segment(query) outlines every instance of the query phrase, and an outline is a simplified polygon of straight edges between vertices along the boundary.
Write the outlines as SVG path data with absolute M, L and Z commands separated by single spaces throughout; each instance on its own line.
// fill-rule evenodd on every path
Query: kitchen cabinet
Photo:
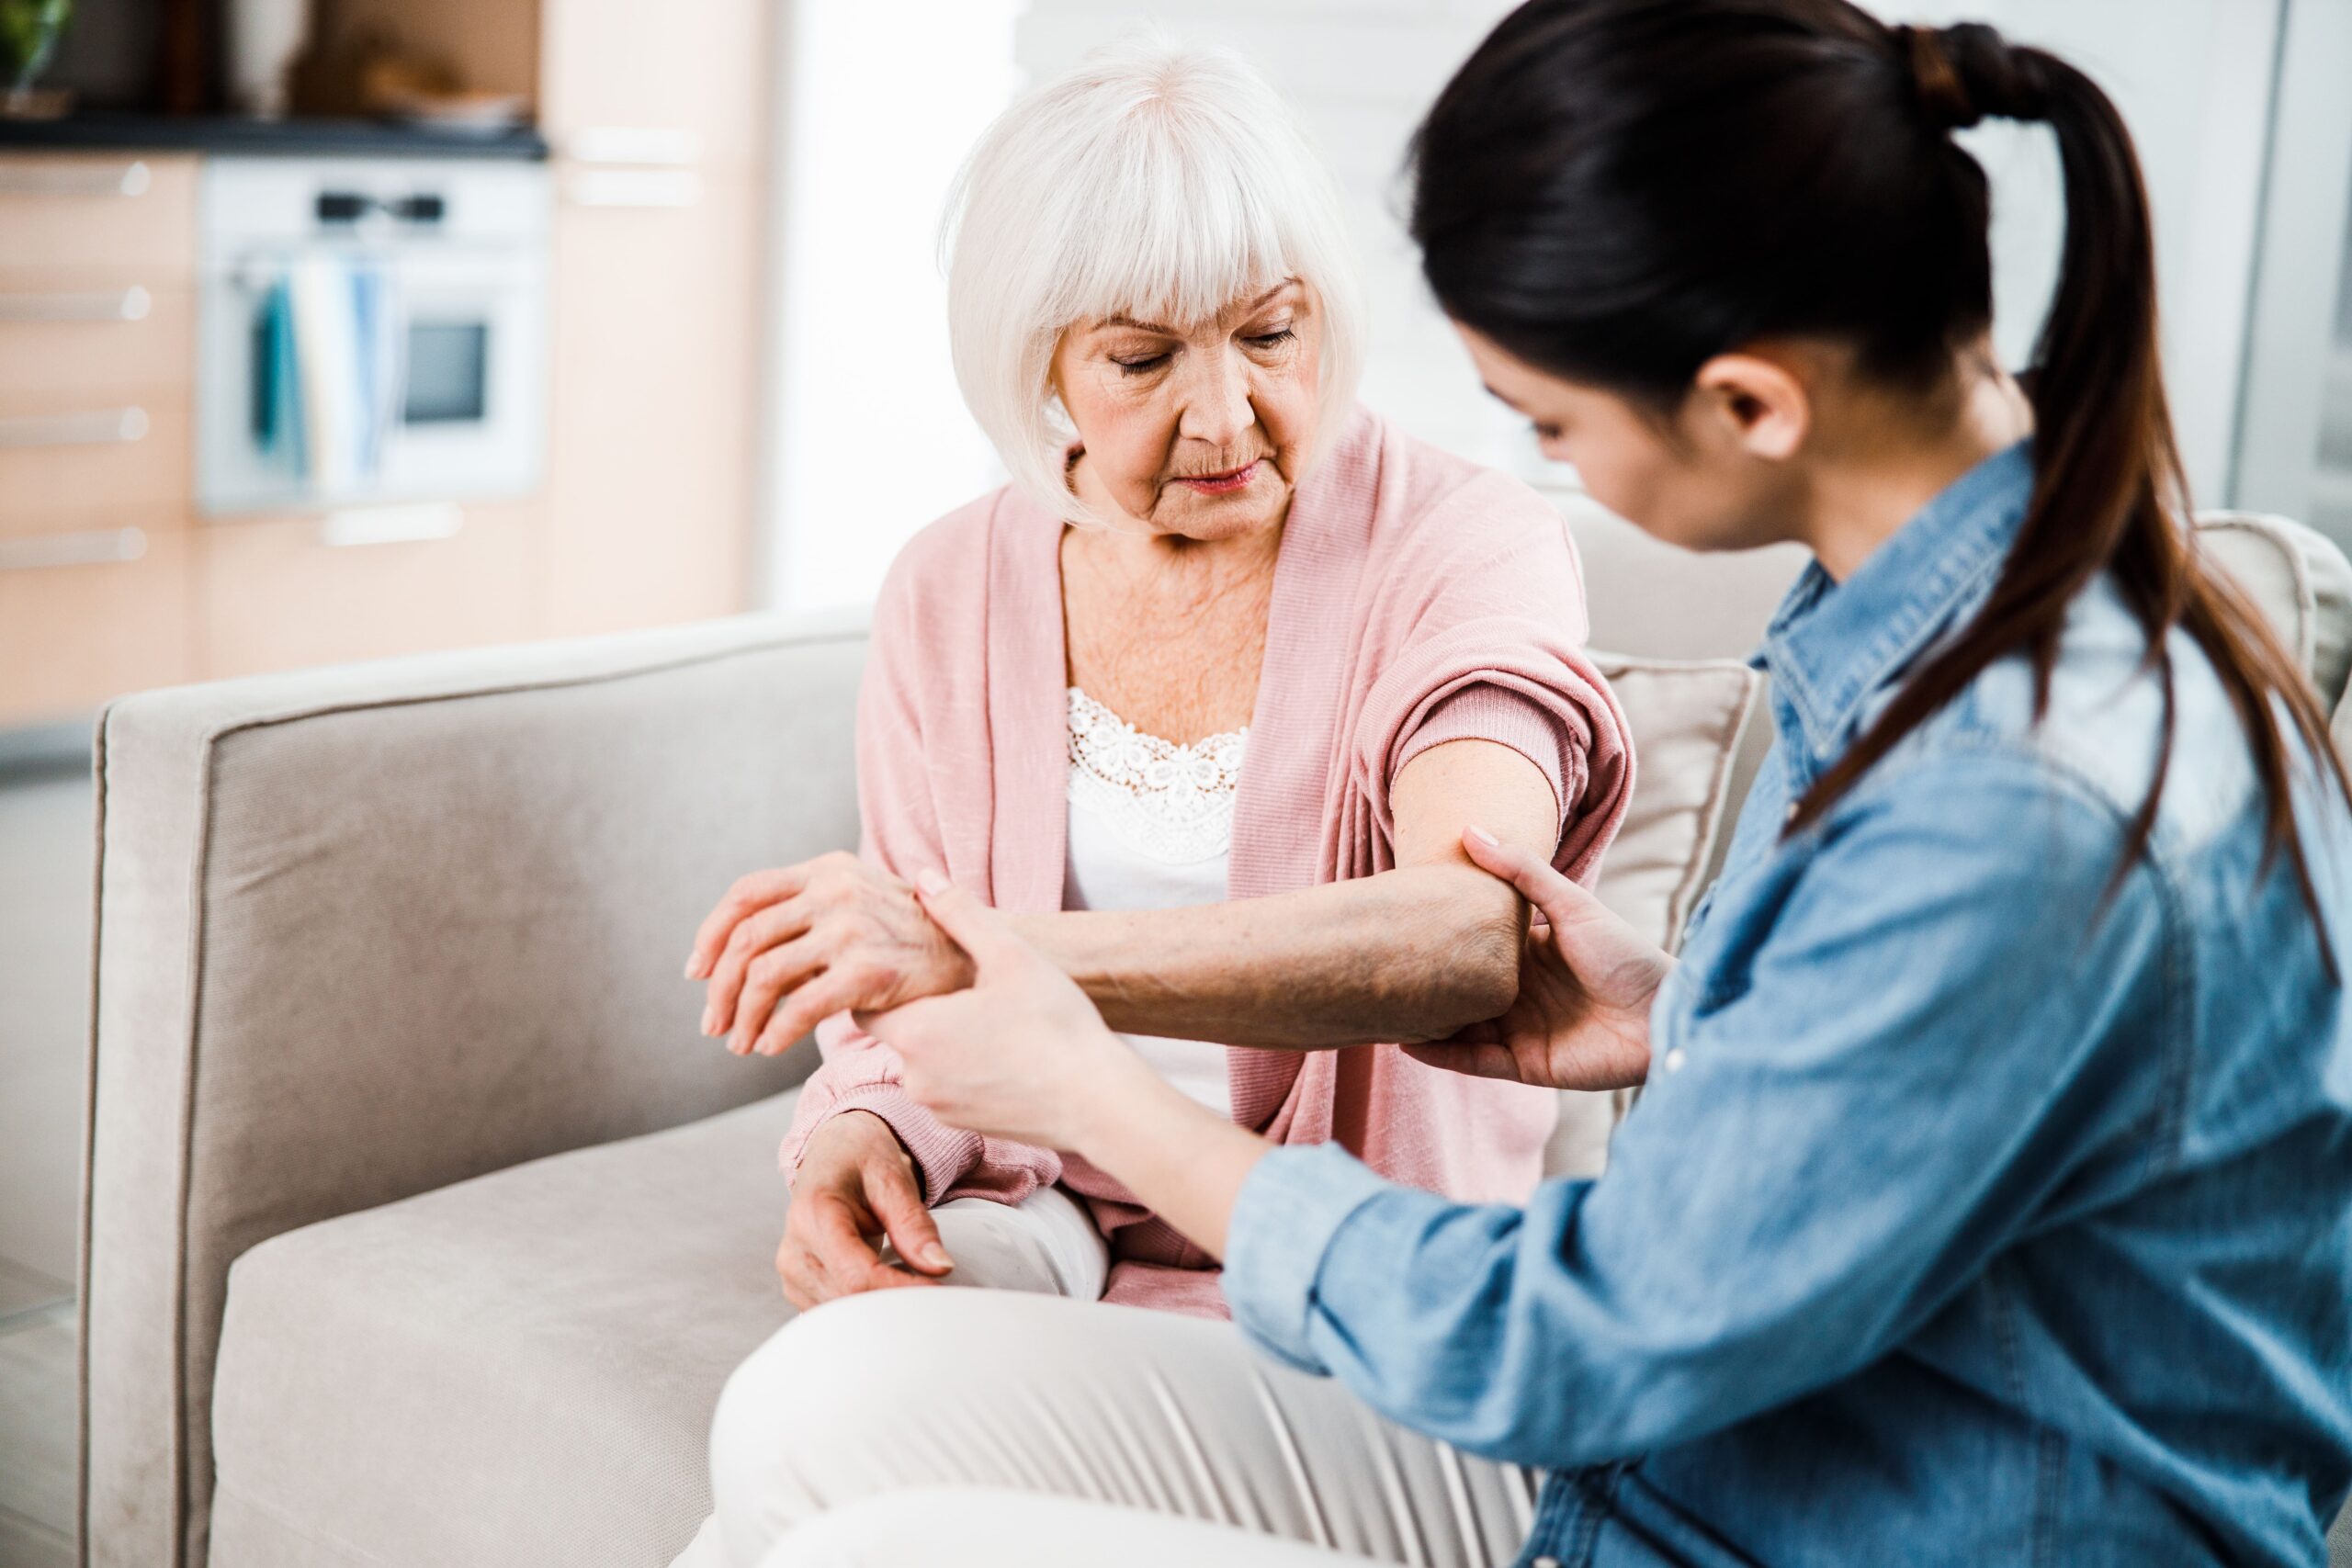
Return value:
M 547 536 L 546 630 L 556 635 L 605 631 L 737 612 L 747 606 L 763 280 L 770 9 L 753 0 L 715 0 L 666 12 L 658 28 L 624 0 L 544 0 L 541 89 L 544 121 L 557 161 Z
M 194 270 L 197 161 L 193 156 L 104 152 L 0 153 L 0 274 L 12 284 L 41 283 L 73 287 L 117 282 L 154 287 L 161 282 L 185 282 Z
M 306 514 L 208 523 L 198 535 L 198 654 L 207 678 L 221 678 L 295 667 L 525 639 L 537 632 L 537 508 L 526 502 L 382 508 L 322 518 Z M 380 519 L 415 537 L 368 538 L 364 532 Z M 354 527 L 352 542 L 337 543 L 346 522 Z M 429 526 L 404 529 L 405 517 L 416 517 Z
M 747 177 L 703 180 L 694 203 L 676 207 L 592 207 L 566 201 L 558 209 L 553 311 L 554 378 L 549 412 L 547 613 L 550 634 L 588 633 L 734 613 L 746 605 L 758 333 L 752 329 L 759 264 L 756 188 Z
M 634 0 L 539 0 L 531 21 L 435 0 L 400 13 L 486 85 L 536 94 L 544 135 L 470 147 L 426 132 L 286 121 L 277 147 L 248 122 L 154 121 L 188 150 L 20 144 L 0 148 L 0 727 L 79 718 L 110 696 L 143 686 L 540 636 L 605 631 L 728 614 L 748 604 L 774 21 L 766 0 L 707 0 L 653 14 Z M 545 378 L 544 482 L 537 493 L 475 502 L 429 495 L 383 507 L 200 514 L 196 498 L 198 359 L 236 348 L 233 337 L 198 337 L 214 265 L 200 243 L 222 158 L 279 152 L 372 159 L 537 156 L 551 148 L 554 213 L 546 270 L 530 285 L 548 319 L 546 355 L 530 333 L 510 333 L 492 358 Z
M 124 690 L 188 680 L 194 674 L 187 503 L 194 346 L 189 301 L 194 256 L 196 160 L 188 156 L 50 153 L 0 155 L 0 725 L 69 717 Z
M 766 0 L 702 0 L 654 9 L 637 0 L 540 0 L 541 42 L 539 85 L 541 125 L 560 159 L 583 165 L 605 164 L 694 166 L 714 171 L 741 172 L 764 163 L 771 62 L 768 31 L 775 7 Z
M 56 719 L 87 713 L 119 693 L 193 680 L 197 672 L 190 601 L 187 533 L 178 513 L 125 515 L 88 528 L 0 538 L 0 722 Z

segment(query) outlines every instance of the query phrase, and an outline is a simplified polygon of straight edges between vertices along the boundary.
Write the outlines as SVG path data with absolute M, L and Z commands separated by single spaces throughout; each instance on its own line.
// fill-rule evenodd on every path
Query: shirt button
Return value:
M 1564 1568 L 1559 1559 L 1549 1556 L 1539 1556 L 1532 1560 L 1530 1568 Z
M 1663 1059 L 1662 1066 L 1667 1073 L 1679 1072 L 1687 1061 L 1685 1051 L 1679 1047 L 1675 1047 L 1668 1050 Z
M 1798 816 L 1802 804 L 1802 799 L 1791 801 L 1784 813 L 1784 823 L 1793 823 Z

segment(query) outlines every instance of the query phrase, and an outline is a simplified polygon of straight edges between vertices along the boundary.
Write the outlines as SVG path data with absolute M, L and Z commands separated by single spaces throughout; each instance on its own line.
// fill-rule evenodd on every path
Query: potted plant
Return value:
M 42 116 L 62 113 L 69 96 L 62 92 L 36 93 L 34 83 L 50 63 L 59 40 L 73 13 L 73 0 L 0 0 L 0 106 L 9 114 Z

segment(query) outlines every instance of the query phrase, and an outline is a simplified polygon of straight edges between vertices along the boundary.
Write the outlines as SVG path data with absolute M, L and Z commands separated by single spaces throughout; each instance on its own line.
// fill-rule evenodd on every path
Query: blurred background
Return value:
M 0 0 L 0 1562 L 59 1562 L 71 1509 L 71 1310 L 89 937 L 91 716 L 121 691 L 406 652 L 864 602 L 909 534 L 1001 479 L 952 382 L 933 243 L 942 194 L 966 147 L 1012 94 L 1138 25 L 1240 50 L 1289 96 L 1342 184 L 1373 304 L 1366 400 L 1423 436 L 1565 491 L 1574 477 L 1540 463 L 1520 424 L 1487 399 L 1419 286 L 1399 221 L 1398 163 L 1413 120 L 1506 4 L 1486 0 Z M 1989 0 L 1876 7 L 1891 20 L 1984 19 L 2085 64 L 2115 96 L 2138 135 L 2156 210 L 2170 388 L 2199 503 L 2281 512 L 2352 538 L 2352 0 Z M 1996 176 L 2000 341 L 2022 364 L 2053 273 L 2061 213 L 2054 156 L 2042 134 L 1992 125 L 1967 138 Z

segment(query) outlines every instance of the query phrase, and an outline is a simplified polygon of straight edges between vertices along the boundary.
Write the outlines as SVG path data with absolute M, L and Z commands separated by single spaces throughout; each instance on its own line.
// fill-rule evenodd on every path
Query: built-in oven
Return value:
M 544 449 L 549 191 L 544 165 L 488 160 L 217 158 L 207 161 L 202 193 L 196 494 L 208 515 L 526 495 L 538 489 Z

